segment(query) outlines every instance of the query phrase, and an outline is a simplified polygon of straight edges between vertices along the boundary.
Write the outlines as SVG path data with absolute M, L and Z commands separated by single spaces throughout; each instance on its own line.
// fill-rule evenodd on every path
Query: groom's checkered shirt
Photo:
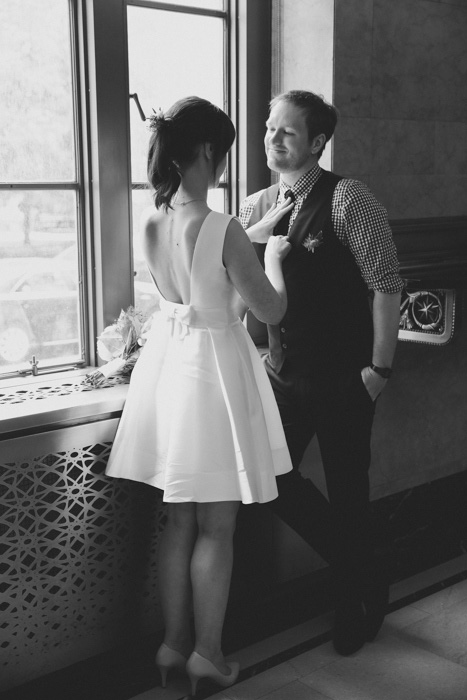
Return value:
M 395 293 L 401 291 L 403 284 L 399 274 L 399 267 L 396 250 L 387 218 L 387 212 L 365 185 L 357 180 L 341 179 L 335 188 L 332 201 L 332 221 L 335 233 L 340 241 L 350 249 L 361 271 L 362 276 L 369 288 L 384 293 Z M 283 201 L 286 190 L 292 189 L 295 195 L 295 203 L 290 220 L 289 228 L 293 223 L 305 199 L 321 175 L 321 169 L 319 165 L 303 175 L 292 188 L 280 181 L 278 201 Z M 263 190 L 248 196 L 241 204 L 239 218 L 244 228 L 248 228 L 250 217 Z

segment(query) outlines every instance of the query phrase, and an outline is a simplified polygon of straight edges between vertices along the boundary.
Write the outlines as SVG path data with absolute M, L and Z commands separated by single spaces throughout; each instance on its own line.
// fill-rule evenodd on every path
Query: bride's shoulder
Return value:
M 139 222 L 141 230 L 155 226 L 160 222 L 163 217 L 163 212 L 157 209 L 153 206 L 148 206 L 141 213 Z
M 150 256 L 158 242 L 160 240 L 159 231 L 163 230 L 163 220 L 166 216 L 161 210 L 157 210 L 154 206 L 146 208 L 141 214 L 139 221 L 139 242 L 143 251 L 146 256 Z
M 164 228 L 164 225 L 167 225 L 168 214 L 162 209 L 158 210 L 153 206 L 145 209 L 140 216 L 139 227 L 140 236 L 143 240 L 150 240 L 154 241 L 159 231 Z

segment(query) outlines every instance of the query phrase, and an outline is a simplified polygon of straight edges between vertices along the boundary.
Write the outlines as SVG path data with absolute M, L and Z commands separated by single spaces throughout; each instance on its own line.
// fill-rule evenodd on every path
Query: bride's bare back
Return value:
M 167 211 L 152 209 L 143 222 L 142 233 L 142 244 L 148 266 L 159 291 L 164 298 L 170 301 L 185 304 L 190 303 L 190 280 L 193 255 L 200 229 L 210 210 L 204 201 L 190 203 L 184 206 L 177 205 Z

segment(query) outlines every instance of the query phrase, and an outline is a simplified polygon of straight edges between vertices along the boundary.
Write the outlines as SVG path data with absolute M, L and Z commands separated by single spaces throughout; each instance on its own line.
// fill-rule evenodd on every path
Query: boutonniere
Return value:
M 314 253 L 316 248 L 323 244 L 323 232 L 321 231 L 314 237 L 310 234 L 307 235 L 302 244 L 308 252 Z

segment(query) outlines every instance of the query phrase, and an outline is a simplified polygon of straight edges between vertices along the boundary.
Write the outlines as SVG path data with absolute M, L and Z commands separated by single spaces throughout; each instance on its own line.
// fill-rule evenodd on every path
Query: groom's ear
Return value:
M 326 137 L 324 134 L 320 134 L 318 135 L 312 139 L 311 148 L 311 152 L 314 154 L 318 153 L 324 146 L 326 143 Z

